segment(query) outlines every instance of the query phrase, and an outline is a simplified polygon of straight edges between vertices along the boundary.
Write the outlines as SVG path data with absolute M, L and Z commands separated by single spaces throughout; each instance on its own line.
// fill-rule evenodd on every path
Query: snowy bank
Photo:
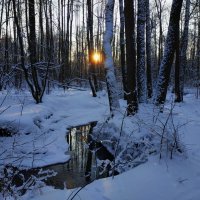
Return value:
M 0 115 L 0 121 L 1 127 L 10 127 L 10 129 L 17 133 L 12 137 L 6 137 L 0 138 L 0 146 L 1 152 L 5 152 L 1 156 L 1 164 L 5 165 L 12 163 L 16 166 L 27 167 L 39 167 L 57 163 L 65 162 L 69 159 L 69 155 L 67 153 L 68 149 L 68 145 L 65 138 L 67 132 L 67 128 L 78 125 L 87 123 L 93 121 L 97 121 L 107 114 L 108 110 L 108 104 L 106 98 L 93 98 L 89 91 L 79 91 L 69 90 L 65 92 L 61 90 L 57 90 L 49 95 L 45 95 L 43 103 L 39 104 L 35 104 L 29 93 L 17 93 L 10 91 L 9 93 L 5 92 L 0 95 L 1 100 L 7 95 L 6 99 L 1 108 L 2 111 L 8 108 L 4 113 Z

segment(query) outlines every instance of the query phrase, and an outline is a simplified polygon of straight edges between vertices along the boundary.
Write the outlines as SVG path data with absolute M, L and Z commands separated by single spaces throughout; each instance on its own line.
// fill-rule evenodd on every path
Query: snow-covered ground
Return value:
M 70 90 L 65 92 L 58 90 L 49 95 L 46 95 L 42 104 L 36 105 L 33 101 L 29 94 L 9 92 L 5 102 L 0 109 L 3 110 L 10 106 L 0 117 L 1 127 L 3 124 L 12 126 L 20 132 L 13 138 L 0 138 L 1 152 L 5 152 L 1 155 L 1 162 L 8 163 L 12 161 L 17 165 L 27 167 L 38 166 L 42 166 L 57 162 L 63 162 L 70 158 L 66 153 L 67 147 L 65 139 L 67 128 L 93 121 L 103 121 L 107 118 L 109 111 L 108 103 L 106 94 L 102 91 L 97 98 L 93 98 L 89 91 L 80 91 Z M 173 112 L 175 126 L 179 127 L 180 139 L 185 151 L 181 154 L 174 154 L 172 161 L 163 149 L 162 160 L 159 159 L 159 154 L 153 154 L 149 156 L 147 162 L 132 169 L 113 178 L 100 179 L 81 189 L 74 199 L 90 200 L 130 200 L 134 199 L 139 200 L 200 200 L 200 100 L 196 99 L 193 90 L 189 90 L 189 92 L 185 97 L 184 103 L 175 105 Z M 153 106 L 144 104 L 137 115 L 133 117 L 126 117 L 123 124 L 124 133 L 128 135 L 132 135 L 137 138 L 152 131 L 151 126 L 153 118 Z M 28 193 L 20 199 L 27 200 L 63 200 L 68 198 L 71 199 L 73 195 L 78 189 L 70 190 L 57 190 L 50 187 L 44 187 Z M 111 122 L 120 128 L 122 123 L 125 102 L 121 101 L 121 113 Z M 159 120 L 167 119 L 168 113 L 167 109 L 164 113 L 159 114 Z M 166 105 L 166 109 L 171 107 L 170 100 Z M 1 93 L 1 100 L 6 93 Z M 21 157 L 20 161 L 15 158 Z M 7 148 L 14 145 L 14 148 Z M 158 127 L 154 130 L 159 131 Z
M 18 133 L 20 133 L 11 138 L 0 138 L 0 144 L 1 152 L 5 152 L 1 156 L 0 163 L 4 162 L 4 165 L 11 162 L 22 167 L 39 167 L 60 162 L 66 162 L 69 158 L 66 152 L 68 148 L 65 137 L 68 128 L 72 126 L 84 124 L 93 121 L 97 121 L 108 114 L 108 106 L 106 98 L 92 98 L 89 91 L 84 92 L 69 90 L 65 93 L 62 89 L 45 96 L 42 104 L 35 104 L 29 93 L 26 94 L 22 93 L 14 93 L 11 90 L 9 93 L 1 94 L 1 100 L 7 95 L 5 102 L 0 108 L 2 111 L 8 108 L 0 117 L 0 123 L 1 127 L 9 127 Z

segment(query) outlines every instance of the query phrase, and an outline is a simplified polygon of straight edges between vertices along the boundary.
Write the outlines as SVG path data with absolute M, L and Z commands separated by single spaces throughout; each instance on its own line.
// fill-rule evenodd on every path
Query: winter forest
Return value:
M 0 0 L 0 200 L 134 200 L 200 200 L 200 0 Z

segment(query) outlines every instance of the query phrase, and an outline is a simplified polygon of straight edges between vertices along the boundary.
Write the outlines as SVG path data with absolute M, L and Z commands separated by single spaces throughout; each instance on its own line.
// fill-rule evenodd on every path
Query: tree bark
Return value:
M 112 49 L 111 44 L 113 36 L 113 17 L 114 5 L 115 1 L 113 0 L 108 0 L 107 5 L 106 3 L 105 18 L 105 31 L 103 41 L 103 45 L 105 56 L 105 64 L 106 78 L 108 93 L 110 107 L 111 115 L 115 115 L 114 114 L 117 109 L 119 109 L 119 104 L 118 97 L 117 84 L 114 69 L 114 64 L 112 54 Z
M 97 86 L 97 81 L 95 71 L 95 66 L 92 61 L 92 54 L 94 50 L 94 46 L 93 33 L 93 19 L 92 4 L 92 0 L 87 0 L 88 15 L 87 22 L 87 37 L 88 45 L 89 61 L 89 80 L 92 85 L 91 86 L 92 91 L 93 95 L 93 97 L 95 97 L 97 96 L 96 93 L 98 89 Z
M 180 29 L 179 31 L 180 27 L 179 27 L 178 31 L 178 35 L 176 47 L 176 54 L 175 69 L 175 84 L 174 88 L 175 92 L 175 102 L 180 102 L 182 98 L 181 96 L 180 85 Z
M 0 21 L 0 37 L 1 39 L 2 27 L 2 23 L 4 12 L 4 0 L 2 0 L 1 6 L 1 10 Z
M 135 20 L 134 11 L 134 7 L 133 0 L 125 0 L 125 6 L 124 10 L 125 18 L 125 25 L 126 45 L 126 51 L 127 71 L 127 105 L 128 103 L 127 114 L 129 115 L 133 115 L 137 112 L 138 108 L 138 104 L 137 83 L 137 78 L 136 71 L 137 73 L 136 66 L 136 59 L 135 40 L 135 32 L 134 28 Z
M 18 16 L 17 18 L 16 4 L 15 0 L 12 0 L 13 4 L 14 21 L 16 25 L 17 29 L 17 33 L 19 42 L 20 50 L 21 66 L 24 72 L 25 79 L 31 91 L 33 98 L 35 99 L 34 94 L 35 92 L 34 93 L 34 88 L 29 79 L 29 77 L 28 72 L 25 66 L 25 58 L 24 47 L 22 35 L 22 31 L 20 26 L 19 23 Z
M 197 58 L 196 63 L 197 63 L 196 65 L 197 73 L 196 71 L 197 75 L 196 74 L 197 78 L 197 83 L 195 83 L 199 86 L 197 86 L 199 89 L 200 73 L 200 0 L 198 0 L 199 7 L 198 5 L 199 16 L 197 17 L 199 17 L 198 20 L 198 34 L 197 45 L 196 60 Z M 198 94 L 197 95 L 198 97 Z
M 147 97 L 150 98 L 152 97 L 152 71 L 151 67 L 152 69 L 151 58 L 151 28 L 150 19 L 150 15 L 149 0 L 146 0 L 146 67 L 147 83 Z
M 180 50 L 179 49 L 180 53 L 179 56 L 180 56 L 179 60 L 180 66 L 180 73 L 179 77 L 177 74 L 175 77 L 176 80 L 175 83 L 177 82 L 177 84 L 175 84 L 175 101 L 177 102 L 181 102 L 183 101 L 184 85 L 184 76 L 185 70 L 187 63 L 187 56 L 188 38 L 189 29 L 190 11 L 190 0 L 186 0 L 185 18 L 183 34 L 181 39 Z M 176 85 L 179 83 L 181 85 Z M 180 80 L 177 80 L 178 79 Z
M 157 12 L 159 21 L 159 42 L 158 46 L 159 44 L 158 53 L 158 66 L 160 66 L 163 54 L 163 34 L 162 19 L 162 14 L 163 10 L 162 5 L 162 0 L 155 0 Z
M 146 102 L 146 81 L 145 62 L 145 28 L 146 14 L 145 10 L 146 4 L 146 0 L 139 0 L 138 3 L 138 7 L 137 26 L 137 74 L 138 92 L 138 96 L 139 102 Z
M 34 96 L 37 104 L 42 102 L 41 90 L 38 79 L 38 73 L 35 65 L 37 61 L 36 50 L 36 38 L 35 21 L 35 0 L 29 0 L 29 36 L 29 51 L 30 55 L 29 56 L 31 65 L 31 69 L 33 84 L 34 84 L 35 92 Z
M 155 105 L 164 104 L 166 97 L 168 85 L 169 83 L 171 68 L 173 62 L 176 44 L 176 42 L 178 38 L 178 32 L 179 26 L 180 16 L 183 0 L 173 0 L 172 5 L 170 16 L 170 20 L 169 23 L 167 36 L 165 46 L 164 55 L 161 64 L 159 72 L 159 74 L 157 82 L 155 98 Z
M 119 0 L 120 17 L 120 53 L 121 51 L 120 58 L 121 69 L 122 75 L 123 91 L 124 95 L 124 99 L 126 100 L 127 90 L 126 69 L 125 62 L 125 38 L 124 34 L 125 34 L 124 32 L 125 26 L 124 9 L 123 0 Z

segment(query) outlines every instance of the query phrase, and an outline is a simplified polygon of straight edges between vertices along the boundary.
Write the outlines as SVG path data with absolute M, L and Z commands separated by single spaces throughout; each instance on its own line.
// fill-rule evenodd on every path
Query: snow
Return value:
M 194 165 L 190 159 L 180 159 L 167 161 L 167 163 L 164 161 L 159 162 L 157 158 L 153 157 L 150 161 L 131 170 L 115 177 L 114 179 L 110 178 L 102 179 L 94 182 L 86 187 L 87 188 L 82 189 L 74 199 L 91 200 L 95 199 L 96 200 L 129 200 L 133 199 L 144 200 L 154 199 L 171 200 L 175 200 L 179 199 L 186 200 L 199 200 L 200 192 L 199 188 L 200 182 L 200 176 L 199 165 Z M 41 196 L 30 198 L 32 200 L 37 200 L 46 199 L 50 200 L 57 199 L 66 199 L 73 192 L 70 190 L 65 190 L 61 191 L 48 188 L 48 190 Z
M 117 83 L 115 73 L 114 63 L 112 55 L 112 49 L 111 42 L 113 38 L 113 19 L 114 5 L 114 1 L 112 0 L 108 0 L 106 5 L 105 18 L 105 32 L 103 38 L 103 47 L 105 55 L 105 65 L 104 67 L 106 71 L 106 77 L 107 87 L 109 91 L 109 98 L 111 110 L 111 111 L 114 115 L 115 110 L 118 110 L 119 108 L 118 94 L 119 94 L 117 86 Z
M 90 91 L 82 92 L 68 90 L 67 92 L 57 91 L 49 95 L 45 96 L 42 104 L 35 104 L 29 93 L 24 94 L 22 93 L 16 94 L 11 91 L 7 97 L 5 102 L 1 108 L 2 111 L 9 106 L 12 106 L 4 112 L 0 117 L 0 122 L 1 126 L 10 126 L 20 133 L 14 137 L 0 138 L 0 146 L 1 152 L 7 151 L 1 156 L 0 164 L 5 165 L 13 161 L 15 166 L 28 167 L 39 167 L 48 165 L 54 163 L 65 162 L 69 159 L 69 155 L 66 154 L 68 147 L 65 137 L 69 127 L 84 124 L 93 121 L 97 121 L 103 116 L 107 114 L 107 108 L 108 104 L 105 98 L 91 98 Z M 5 94 L 1 94 L 2 100 Z M 15 151 L 13 152 L 13 146 L 15 146 Z M 34 156 L 30 155 L 32 151 Z M 20 103 L 24 101 L 24 104 Z M 21 157 L 21 159 L 17 158 Z
M 151 200 L 155 199 L 168 200 L 200 200 L 200 103 L 199 99 L 195 99 L 194 90 L 189 89 L 184 102 L 176 105 L 173 111 L 175 124 L 186 124 L 179 129 L 182 143 L 185 148 L 185 152 L 181 154 L 174 153 L 172 161 L 164 152 L 161 161 L 158 154 L 153 154 L 149 156 L 148 161 L 128 171 L 117 176 L 98 180 L 81 189 L 74 199 L 91 200 L 130 200 L 134 199 L 141 200 Z M 64 138 L 66 133 L 66 128 L 77 125 L 87 123 L 93 121 L 103 121 L 107 118 L 109 111 L 108 101 L 105 92 L 100 92 L 97 98 L 93 98 L 89 91 L 83 91 L 69 90 L 65 92 L 56 89 L 51 95 L 46 95 L 42 104 L 36 105 L 28 94 L 10 92 L 6 100 L 1 109 L 7 108 L 5 107 L 11 104 L 11 108 L 7 110 L 1 115 L 0 122 L 11 121 L 13 126 L 18 127 L 21 133 L 31 132 L 29 135 L 16 136 L 17 141 L 22 140 L 21 143 L 31 140 L 37 135 L 45 132 L 45 137 L 50 144 L 39 150 L 46 151 L 45 156 L 40 155 L 40 160 L 35 161 L 33 166 L 39 166 L 56 162 L 61 162 L 70 158 L 65 153 L 67 150 L 67 145 Z M 152 114 L 153 108 L 151 104 L 141 104 L 139 113 L 132 117 L 126 117 L 123 124 L 124 134 L 128 134 L 133 136 L 133 138 L 138 138 L 142 135 L 146 135 L 152 123 Z M 69 189 L 61 190 L 55 189 L 51 187 L 45 187 L 29 192 L 20 199 L 25 200 L 65 200 L 71 195 L 70 199 L 78 189 L 68 190 Z M 110 122 L 121 128 L 125 105 L 125 101 L 120 100 L 121 112 Z M 159 119 L 162 120 L 168 116 L 167 108 L 171 108 L 171 97 L 169 94 L 164 113 L 160 114 Z M 24 166 L 30 166 L 32 159 L 27 159 L 23 163 Z M 25 99 L 23 111 L 21 116 L 21 109 L 22 105 L 18 99 Z M 1 148 L 10 142 L 11 138 L 3 138 L 6 143 L 1 144 Z M 25 145 L 21 150 L 27 151 L 31 145 Z M 43 138 L 34 143 L 42 146 Z M 116 130 L 115 137 L 119 134 Z M 2 99 L 5 93 L 0 95 Z

